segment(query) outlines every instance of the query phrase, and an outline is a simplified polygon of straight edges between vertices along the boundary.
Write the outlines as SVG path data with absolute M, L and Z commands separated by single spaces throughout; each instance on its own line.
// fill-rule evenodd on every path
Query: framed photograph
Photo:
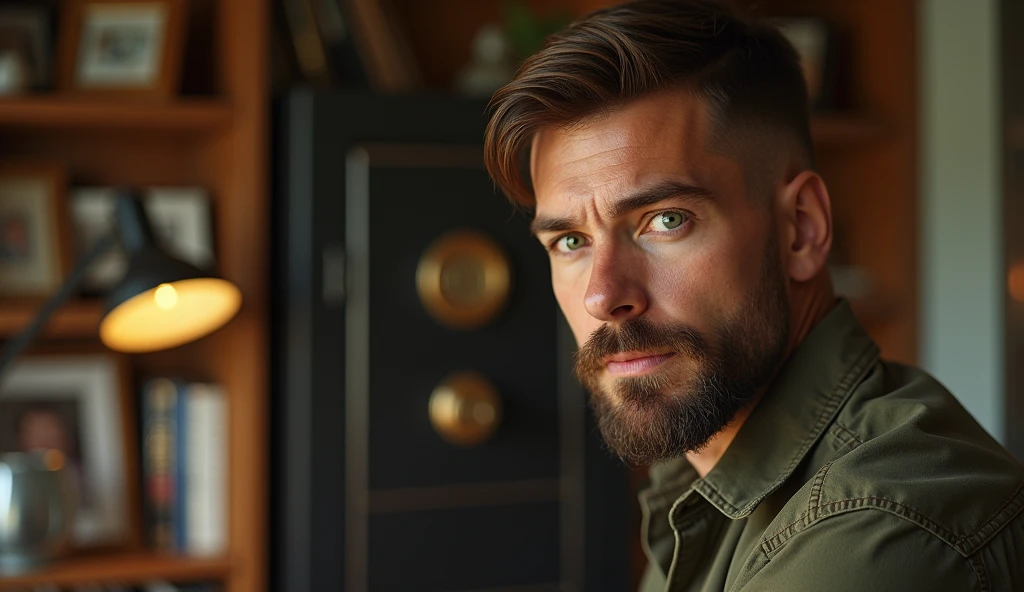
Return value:
M 215 264 L 210 201 L 204 189 L 195 187 L 155 187 L 144 190 L 143 203 L 158 240 L 169 253 L 202 269 L 212 269 Z M 72 190 L 69 203 L 76 252 L 80 257 L 102 236 L 113 228 L 116 196 L 113 189 L 83 187 Z M 126 272 L 127 259 L 123 251 L 113 248 L 88 270 L 83 282 L 83 290 L 90 293 L 103 293 L 114 287 Z
M 64 24 L 61 39 L 60 88 L 67 92 L 165 99 L 172 97 L 178 90 L 183 49 L 186 0 L 69 0 L 62 20 Z
M 27 356 L 16 362 L 0 382 L 0 452 L 59 449 L 68 460 L 73 482 L 77 485 L 79 501 L 75 519 L 73 539 L 77 547 L 134 545 L 139 539 L 136 496 L 131 493 L 137 473 L 133 413 L 126 361 L 119 356 L 105 353 L 76 353 Z
M 0 297 L 41 297 L 57 290 L 62 283 L 68 261 L 69 245 L 67 241 L 65 199 L 65 174 L 59 167 L 46 165 L 0 165 Z
M 0 56 L 5 56 L 9 59 L 18 58 L 24 69 L 22 77 L 26 88 L 38 90 L 47 88 L 51 82 L 52 59 L 51 54 L 52 39 L 50 11 L 44 6 L 20 5 L 0 6 Z M 0 83 L 0 94 L 4 91 Z

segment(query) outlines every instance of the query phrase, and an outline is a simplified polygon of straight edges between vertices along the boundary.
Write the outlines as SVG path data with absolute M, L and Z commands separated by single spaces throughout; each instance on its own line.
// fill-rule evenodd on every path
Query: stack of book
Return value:
M 144 387 L 142 397 L 142 427 L 143 484 L 147 539 L 154 550 L 201 556 L 222 555 L 227 550 L 227 461 L 228 429 L 226 396 L 219 384 L 193 383 L 167 378 L 158 378 L 149 381 Z

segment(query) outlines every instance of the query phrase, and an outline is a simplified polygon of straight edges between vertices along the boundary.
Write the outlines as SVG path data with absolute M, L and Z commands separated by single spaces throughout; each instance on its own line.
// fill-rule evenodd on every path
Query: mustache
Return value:
M 616 328 L 606 324 L 597 329 L 576 353 L 574 367 L 577 377 L 586 384 L 588 378 L 603 369 L 603 360 L 608 356 L 627 351 L 659 351 L 668 350 L 688 356 L 699 361 L 707 360 L 711 353 L 708 342 L 699 331 L 689 325 L 678 323 L 657 325 L 643 316 L 628 320 Z

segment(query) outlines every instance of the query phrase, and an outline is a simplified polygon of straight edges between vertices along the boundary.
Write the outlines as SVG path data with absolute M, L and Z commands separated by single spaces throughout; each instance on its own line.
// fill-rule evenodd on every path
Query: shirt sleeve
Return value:
M 969 561 L 938 537 L 917 525 L 898 516 L 880 510 L 868 509 L 830 517 L 793 536 L 742 589 L 748 591 L 818 592 L 825 589 L 836 592 L 887 591 L 917 592 L 974 591 L 981 590 L 980 582 Z

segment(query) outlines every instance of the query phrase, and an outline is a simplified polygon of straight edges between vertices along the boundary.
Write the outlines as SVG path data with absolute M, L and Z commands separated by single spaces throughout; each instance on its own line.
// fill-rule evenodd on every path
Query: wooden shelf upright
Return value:
M 28 576 L 0 577 L 0 590 L 43 584 L 69 586 L 108 583 L 140 584 L 151 580 L 220 582 L 226 592 L 259 592 L 267 590 L 268 506 L 269 303 L 268 284 L 269 236 L 267 170 L 269 111 L 267 44 L 269 0 L 214 0 L 192 5 L 203 18 L 195 19 L 204 29 L 196 33 L 209 39 L 207 55 L 185 60 L 183 80 L 190 79 L 190 68 L 209 69 L 198 77 L 207 85 L 203 92 L 162 102 L 133 102 L 128 99 L 89 100 L 64 96 L 56 92 L 0 99 L 0 140 L 4 158 L 53 162 L 67 168 L 71 183 L 104 186 L 123 184 L 201 186 L 211 197 L 219 274 L 238 285 L 243 295 L 243 307 L 232 323 L 210 336 L 175 350 L 130 357 L 134 377 L 186 374 L 223 385 L 229 404 L 228 549 L 224 558 L 172 557 L 136 550 L 75 555 Z M 102 304 L 85 300 L 69 303 L 55 315 L 43 335 L 43 340 L 95 340 Z M 11 337 L 29 323 L 39 302 L 1 302 L 0 307 L 0 340 Z

